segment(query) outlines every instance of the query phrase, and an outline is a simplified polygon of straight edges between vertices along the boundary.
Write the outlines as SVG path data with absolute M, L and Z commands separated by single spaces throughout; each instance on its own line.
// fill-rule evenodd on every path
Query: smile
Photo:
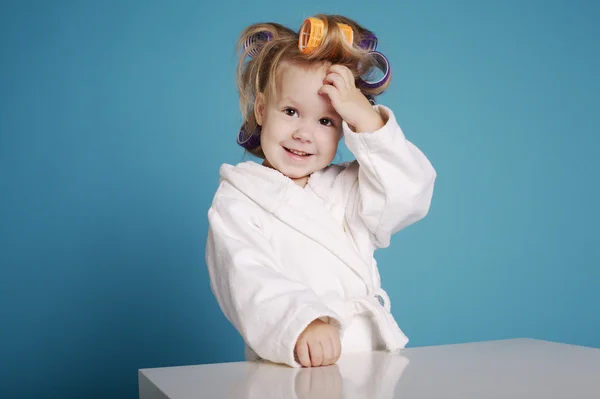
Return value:
M 289 149 L 285 147 L 283 147 L 286 151 L 288 155 L 295 159 L 303 159 L 313 155 L 308 153 L 291 149 Z

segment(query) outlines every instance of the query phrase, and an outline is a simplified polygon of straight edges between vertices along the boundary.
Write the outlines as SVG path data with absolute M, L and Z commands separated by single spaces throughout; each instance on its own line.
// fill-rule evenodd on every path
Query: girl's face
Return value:
M 262 126 L 261 145 L 265 158 L 263 165 L 276 169 L 303 187 L 312 173 L 330 165 L 337 151 L 338 143 L 342 135 L 342 120 L 331 104 L 328 96 L 318 94 L 327 71 L 328 64 L 322 63 L 308 65 L 284 62 L 279 67 L 278 80 L 275 92 L 267 100 L 262 93 L 257 96 L 254 108 L 258 124 Z

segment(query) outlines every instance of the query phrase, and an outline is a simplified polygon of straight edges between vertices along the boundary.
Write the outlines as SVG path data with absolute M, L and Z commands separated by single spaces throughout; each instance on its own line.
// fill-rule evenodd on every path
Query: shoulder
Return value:
M 255 177 L 250 172 L 254 163 L 249 161 L 235 165 L 227 164 L 222 164 L 219 169 L 220 176 L 217 188 L 213 197 L 211 205 L 211 209 L 226 210 L 229 208 L 235 208 L 239 207 L 248 208 L 258 208 L 260 207 L 233 182 L 239 180 L 252 183 L 252 181 Z
M 209 210 L 209 214 L 215 212 L 238 216 L 256 214 L 262 212 L 264 212 L 261 207 L 228 181 L 222 179 L 214 196 Z
M 208 220 L 208 226 L 213 235 L 220 237 L 229 237 L 238 240 L 246 237 L 263 233 L 264 227 L 264 218 L 263 211 L 253 203 L 241 197 L 227 196 L 216 196 L 207 214 Z

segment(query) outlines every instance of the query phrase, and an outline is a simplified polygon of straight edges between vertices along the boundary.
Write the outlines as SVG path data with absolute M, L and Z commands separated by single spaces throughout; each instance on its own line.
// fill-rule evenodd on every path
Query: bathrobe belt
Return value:
M 350 322 L 353 317 L 360 315 L 364 315 L 372 317 L 378 327 L 387 350 L 394 351 L 404 348 L 409 339 L 404 334 L 400 329 L 390 311 L 391 307 L 389 298 L 387 294 L 384 290 L 379 288 L 370 294 L 362 297 L 351 298 L 344 303 L 344 324 L 347 325 L 346 322 Z

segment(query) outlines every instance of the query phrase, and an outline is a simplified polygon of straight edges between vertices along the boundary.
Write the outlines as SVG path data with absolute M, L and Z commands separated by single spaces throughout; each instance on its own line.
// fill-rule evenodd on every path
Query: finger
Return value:
M 331 339 L 327 339 L 322 343 L 323 355 L 323 360 L 322 365 L 327 366 L 327 365 L 331 365 L 333 363 L 334 355 L 334 349 L 333 344 Z
M 321 344 L 319 341 L 313 341 L 308 343 L 308 348 L 310 356 L 310 358 L 312 366 L 316 367 L 321 365 L 323 360 L 323 352 Z
M 304 367 L 310 367 L 311 364 L 309 350 L 307 343 L 303 341 L 299 341 L 297 345 L 296 346 L 296 352 L 299 363 Z
M 352 71 L 350 69 L 346 68 L 345 73 L 346 78 L 348 82 L 348 86 L 351 88 L 356 88 L 356 78 Z
M 333 352 L 333 363 L 336 363 L 339 359 L 341 355 L 341 344 L 340 340 L 339 335 L 335 335 L 332 340 Z
M 347 81 L 350 85 L 354 83 L 355 78 L 351 70 L 347 67 L 342 65 L 336 64 L 334 65 L 333 65 L 329 68 L 329 72 L 333 72 L 338 74 L 342 76 L 346 82 Z
M 328 83 L 331 84 L 339 90 L 343 90 L 348 88 L 350 86 L 349 85 L 345 78 L 341 74 L 337 73 L 330 73 L 326 75 L 324 79 L 324 83 Z
M 338 89 L 334 86 L 333 85 L 325 84 L 319 90 L 319 94 L 327 95 L 334 106 L 338 103 L 341 96 L 341 94 Z

